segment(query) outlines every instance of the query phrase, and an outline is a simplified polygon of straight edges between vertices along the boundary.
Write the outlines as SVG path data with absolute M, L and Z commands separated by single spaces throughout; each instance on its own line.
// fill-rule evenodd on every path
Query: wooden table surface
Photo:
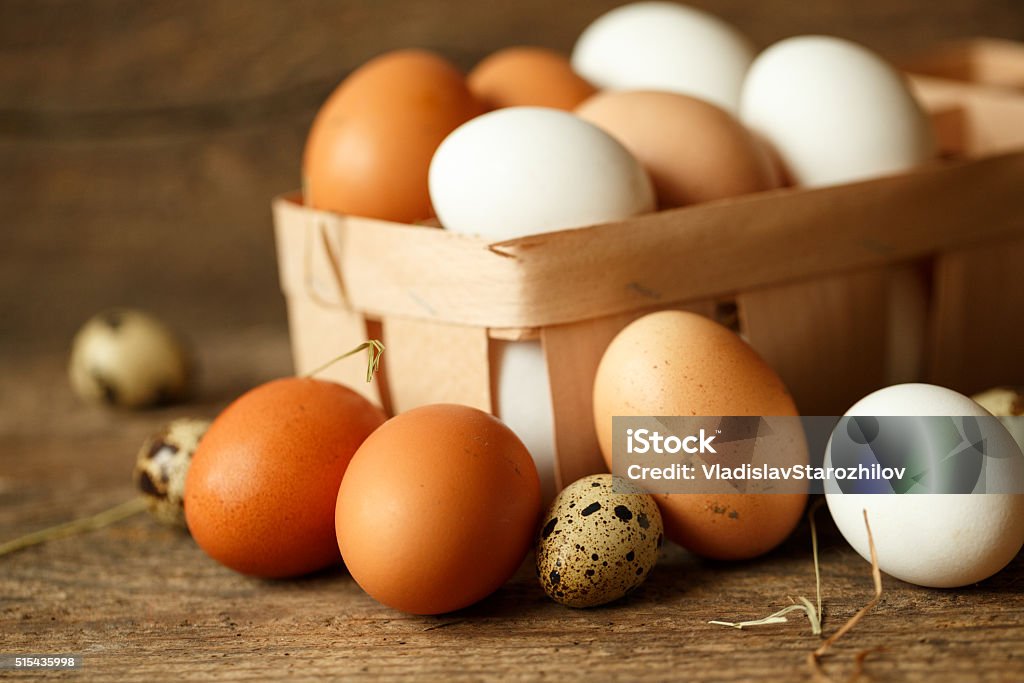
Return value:
M 628 599 L 604 608 L 574 611 L 547 600 L 533 576 L 530 560 L 507 586 L 482 603 L 458 613 L 434 618 L 407 616 L 378 604 L 362 592 L 341 567 L 300 580 L 266 581 L 239 576 L 205 556 L 187 535 L 162 527 L 144 514 L 110 528 L 32 548 L 0 559 L 0 653 L 74 653 L 86 656 L 83 671 L 0 672 L 0 677 L 34 679 L 143 680 L 278 679 L 286 675 L 341 677 L 364 673 L 389 678 L 404 674 L 456 680 L 811 680 L 805 656 L 820 643 L 799 613 L 789 623 L 743 632 L 707 624 L 710 619 L 742 620 L 761 617 L 789 603 L 788 596 L 813 596 L 814 575 L 806 523 L 782 547 L 760 560 L 738 563 L 707 562 L 670 547 L 644 586 Z M 136 450 L 146 435 L 171 417 L 214 414 L 230 397 L 263 380 L 289 372 L 288 341 L 282 330 L 268 325 L 208 339 L 199 349 L 205 378 L 198 401 L 190 405 L 145 412 L 110 411 L 77 403 L 66 384 L 63 352 L 3 357 L 0 374 L 0 541 L 118 503 L 133 495 L 130 474 Z M 867 680 L 956 681 L 1024 681 L 1024 560 L 1020 559 L 981 585 L 955 590 L 926 590 L 885 577 L 883 601 L 825 658 L 826 671 L 843 681 L 854 671 L 857 652 L 878 648 L 863 663 Z M 819 513 L 826 635 L 833 631 L 870 598 L 869 566 L 843 542 L 824 511 Z

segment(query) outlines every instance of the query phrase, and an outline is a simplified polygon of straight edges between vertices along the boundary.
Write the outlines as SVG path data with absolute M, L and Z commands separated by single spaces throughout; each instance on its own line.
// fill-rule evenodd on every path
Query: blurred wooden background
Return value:
M 488 51 L 510 44 L 543 44 L 568 51 L 580 29 L 618 0 L 543 2 L 422 1 L 250 0 L 1 0 L 0 5 L 0 203 L 4 214 L 0 252 L 0 354 L 28 348 L 64 349 L 78 324 L 98 309 L 115 304 L 139 305 L 157 311 L 200 343 L 209 330 L 241 330 L 259 324 L 285 329 L 284 308 L 277 286 L 269 207 L 271 196 L 298 186 L 301 146 L 317 105 L 347 72 L 380 51 L 411 45 L 437 48 L 467 68 Z M 695 0 L 740 27 L 762 45 L 788 35 L 820 31 L 852 38 L 890 54 L 910 53 L 946 38 L 979 34 L 1024 39 L 1024 4 L 1018 0 Z

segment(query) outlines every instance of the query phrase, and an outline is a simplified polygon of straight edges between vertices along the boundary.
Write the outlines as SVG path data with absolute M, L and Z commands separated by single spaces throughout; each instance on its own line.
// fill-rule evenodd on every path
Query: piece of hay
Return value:
M 881 575 L 877 557 L 877 551 L 874 543 L 866 509 L 863 509 L 863 515 L 867 531 L 871 561 L 872 575 L 874 586 L 874 596 L 844 624 L 815 650 L 808 655 L 808 664 L 816 681 L 831 681 L 822 668 L 820 658 L 841 638 L 848 632 L 872 609 L 879 603 L 882 596 L 882 588 Z M 854 673 L 853 680 L 859 677 L 863 671 L 863 661 L 872 650 L 867 650 L 858 654 L 858 668 Z
M 716 620 L 708 621 L 709 624 L 725 626 L 740 630 L 750 627 L 778 624 L 787 622 L 786 614 L 796 611 L 803 611 L 809 620 L 813 635 L 821 635 L 822 603 L 820 570 L 817 533 L 814 516 L 816 512 L 823 504 L 823 500 L 819 498 L 808 511 L 811 534 L 813 560 L 816 584 L 817 609 L 807 598 L 800 596 L 795 600 L 789 598 L 793 604 L 763 618 L 754 620 L 735 622 Z

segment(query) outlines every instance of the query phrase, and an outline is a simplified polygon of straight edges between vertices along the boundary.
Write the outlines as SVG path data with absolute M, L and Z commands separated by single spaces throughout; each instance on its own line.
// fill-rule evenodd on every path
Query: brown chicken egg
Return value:
M 671 208 L 776 188 L 781 185 L 778 169 L 766 148 L 730 113 L 706 101 L 677 93 L 649 91 L 604 91 L 587 100 L 575 110 L 579 116 L 603 129 L 621 142 L 641 163 L 650 174 L 661 208 Z
M 516 572 L 530 548 L 541 511 L 539 476 L 529 452 L 515 434 L 495 417 L 473 408 L 450 404 L 422 406 L 396 416 L 371 435 L 353 457 L 338 493 L 336 513 L 337 544 L 352 576 L 365 591 L 381 603 L 412 614 L 440 614 L 469 606 L 494 592 Z
M 570 111 L 597 91 L 595 87 L 573 71 L 569 59 L 556 51 L 539 47 L 510 47 L 494 53 L 479 63 L 468 76 L 469 89 L 490 109 L 517 106 L 542 106 Z
M 266 383 L 242 395 L 218 416 L 204 436 L 195 453 L 185 481 L 185 514 L 189 530 L 200 547 L 215 560 L 241 573 L 268 578 L 292 577 L 315 571 L 340 560 L 334 533 L 334 510 L 339 484 L 353 454 L 369 434 L 386 420 L 382 411 L 351 389 L 336 383 L 309 378 L 285 378 Z
M 306 143 L 303 164 L 305 202 L 310 206 L 335 212 L 408 223 L 432 218 L 427 178 L 430 161 L 440 142 L 457 127 L 485 110 L 468 89 L 463 74 L 446 59 L 428 51 L 411 49 L 387 53 L 372 60 L 353 72 L 330 96 L 316 116 Z
M 622 330 L 605 351 L 596 374 L 594 388 L 594 414 L 599 443 L 606 462 L 611 468 L 612 416 L 798 416 L 794 402 L 779 376 L 747 343 L 729 329 L 698 314 L 679 311 L 664 311 L 643 316 Z M 672 494 L 661 493 L 654 496 L 662 514 L 666 537 L 697 554 L 716 559 L 747 559 L 767 552 L 783 541 L 798 524 L 806 503 L 806 493 L 758 493 Z M 801 435 L 784 457 L 793 464 L 808 464 L 806 446 Z

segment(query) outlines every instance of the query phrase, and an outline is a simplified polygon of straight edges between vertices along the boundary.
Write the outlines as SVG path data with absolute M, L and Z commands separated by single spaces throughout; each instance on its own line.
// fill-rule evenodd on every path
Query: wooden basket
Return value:
M 359 363 L 335 365 L 324 375 L 357 389 L 392 413 L 433 402 L 457 402 L 493 411 L 492 350 L 495 340 L 541 339 L 548 364 L 555 424 L 557 486 L 605 469 L 594 435 L 591 402 L 593 376 L 605 347 L 621 328 L 648 311 L 671 308 L 696 311 L 734 327 L 782 375 L 803 414 L 840 414 L 868 392 L 898 381 L 925 380 L 970 393 L 998 384 L 1024 384 L 1024 99 L 1019 93 L 928 77 L 914 77 L 913 85 L 933 116 L 945 158 L 914 173 L 823 189 L 784 189 L 645 215 L 625 221 L 493 243 L 436 229 L 333 214 L 303 207 L 297 194 L 279 197 L 273 202 L 281 282 L 287 300 L 296 370 L 304 373 L 369 337 L 382 338 L 387 348 L 380 381 L 366 385 Z
M 974 38 L 947 43 L 903 63 L 904 70 L 916 74 L 960 81 L 980 86 L 1015 89 L 1024 92 L 1024 44 L 1008 40 L 989 38 Z

